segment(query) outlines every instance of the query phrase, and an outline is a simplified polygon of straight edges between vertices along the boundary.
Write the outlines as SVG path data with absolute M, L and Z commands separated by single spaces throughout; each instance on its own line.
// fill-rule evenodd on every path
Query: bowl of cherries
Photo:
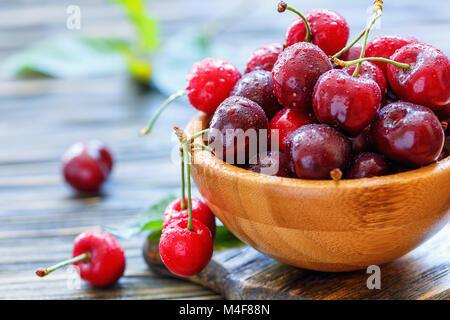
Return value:
M 349 28 L 344 18 L 334 11 L 319 9 L 302 13 L 282 2 L 278 6 L 278 12 L 291 11 L 299 15 L 287 29 L 284 43 L 271 43 L 260 47 L 251 54 L 243 74 L 231 63 L 217 58 L 207 58 L 195 64 L 188 74 L 187 88 L 170 97 L 168 102 L 185 93 L 192 106 L 200 111 L 185 129 L 191 136 L 192 177 L 210 209 L 234 234 L 249 245 L 281 262 L 308 269 L 324 271 L 351 271 L 391 261 L 411 251 L 443 227 L 449 218 L 450 200 L 450 160 L 445 130 L 450 119 L 450 61 L 443 52 L 410 36 L 381 36 L 368 41 L 370 29 L 382 13 L 382 1 L 375 1 L 373 17 L 354 41 L 348 42 Z M 167 103 L 158 110 L 158 115 Z

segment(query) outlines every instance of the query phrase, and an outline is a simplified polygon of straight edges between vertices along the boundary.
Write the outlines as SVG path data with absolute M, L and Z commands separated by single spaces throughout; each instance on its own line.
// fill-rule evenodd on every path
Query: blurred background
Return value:
M 0 297 L 18 298 L 38 298 L 42 292 L 29 290 L 28 283 L 45 291 L 45 282 L 38 282 L 30 271 L 36 267 L 65 258 L 71 249 L 73 237 L 86 229 L 106 225 L 117 225 L 132 220 L 136 213 L 167 194 L 179 190 L 179 167 L 171 162 L 170 155 L 175 142 L 171 138 L 172 125 L 184 126 L 195 112 L 183 98 L 169 107 L 148 137 L 138 137 L 138 131 L 145 125 L 157 106 L 171 93 L 185 86 L 185 76 L 192 63 L 209 55 L 228 59 L 242 70 L 251 51 L 268 42 L 283 42 L 286 28 L 296 16 L 290 12 L 281 14 L 276 11 L 277 0 L 151 0 L 2 0 L 0 4 L 0 286 L 8 289 L 0 291 Z M 380 26 L 372 32 L 370 38 L 383 34 L 411 35 L 450 54 L 450 0 L 413 1 L 407 0 L 386 0 Z M 110 146 L 116 160 L 116 167 L 102 194 L 90 197 L 79 197 L 63 184 L 60 172 L 60 155 L 75 141 L 98 138 Z M 176 280 L 152 277 L 145 267 L 141 254 L 142 239 L 123 242 L 127 253 L 129 278 L 122 281 L 123 289 L 133 276 L 147 276 L 139 280 L 143 288 L 162 287 L 170 289 L 152 294 L 145 292 L 146 298 L 197 297 L 217 298 L 214 293 L 193 285 L 181 284 Z M 362 31 L 371 13 L 372 1 L 293 0 L 288 3 L 301 11 L 316 8 L 325 8 L 337 11 L 346 18 L 351 30 L 350 40 Z M 55 275 L 53 292 L 46 293 L 48 298 L 75 297 L 104 297 L 94 292 L 67 291 L 62 278 Z M 125 296 L 121 290 L 110 297 Z

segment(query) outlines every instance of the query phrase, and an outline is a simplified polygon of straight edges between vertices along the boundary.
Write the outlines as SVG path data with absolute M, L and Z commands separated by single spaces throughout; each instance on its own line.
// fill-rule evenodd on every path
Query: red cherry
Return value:
M 212 236 L 214 237 L 216 230 L 215 216 L 209 208 L 204 202 L 197 198 L 192 197 L 192 210 L 193 218 L 198 220 L 208 227 L 211 232 Z M 163 221 L 163 227 L 165 228 L 169 225 L 182 219 L 188 219 L 188 211 L 187 207 L 189 199 L 185 198 L 186 209 L 181 209 L 181 198 L 178 198 L 170 203 L 167 207 L 164 212 Z
M 260 130 L 263 129 L 268 130 L 268 121 L 263 109 L 255 102 L 243 97 L 237 96 L 231 96 L 223 101 L 217 109 L 212 118 L 210 124 L 210 144 L 216 156 L 232 164 L 244 164 L 254 155 L 258 153 L 253 146 L 259 146 Z M 251 141 L 251 135 L 245 135 L 251 131 L 255 132 L 256 141 Z M 255 145 L 250 146 L 251 143 L 255 143 Z
M 207 58 L 194 64 L 192 68 L 188 73 L 188 84 L 186 90 L 187 95 L 190 102 L 193 107 L 208 114 L 213 114 L 216 109 L 223 100 L 227 98 L 238 80 L 241 78 L 241 74 L 237 68 L 229 62 L 216 58 Z
M 290 177 L 290 169 L 289 160 L 285 153 L 277 151 L 268 151 L 267 153 L 256 155 L 249 161 L 250 165 L 248 166 L 248 170 L 255 172 L 273 176 L 286 177 Z
M 300 42 L 290 46 L 281 53 L 272 71 L 272 75 L 274 88 L 274 93 L 280 104 L 287 108 L 306 109 L 310 107 L 311 103 L 311 99 L 315 84 L 320 75 L 333 68 L 326 54 L 315 45 L 307 42 Z
M 367 44 L 365 55 L 365 57 L 380 57 L 388 59 L 399 49 L 406 45 L 413 43 L 417 43 L 419 41 L 415 38 L 410 36 L 390 36 L 386 35 L 384 36 L 380 36 L 375 38 Z M 372 61 L 386 74 L 387 74 L 387 62 Z
M 91 192 L 98 191 L 103 183 L 108 177 L 113 166 L 113 160 L 111 155 L 106 146 L 102 143 L 96 140 L 93 140 L 85 142 L 79 142 L 71 146 L 64 154 L 62 158 L 63 173 L 66 181 L 74 188 L 79 191 L 86 192 Z
M 349 36 L 349 28 L 346 21 L 339 13 L 325 9 L 316 9 L 305 12 L 304 15 L 310 25 L 312 36 L 312 43 L 318 46 L 328 55 L 333 55 L 345 47 Z M 294 20 L 287 30 L 286 35 L 286 45 L 290 46 L 296 43 L 305 41 L 305 39 L 307 32 L 305 24 L 301 18 Z
M 450 103 L 446 105 L 446 106 L 439 110 L 435 112 L 439 119 L 442 121 L 450 122 Z M 449 124 L 450 126 L 450 123 Z
M 279 111 L 272 119 L 269 124 L 270 131 L 274 130 L 278 130 L 279 146 L 279 151 L 286 151 L 289 135 L 297 129 L 306 124 L 311 124 L 315 122 L 312 116 L 305 113 L 299 110 L 286 108 Z
M 77 236 L 74 242 L 73 254 L 73 258 L 66 260 L 48 268 L 36 270 L 36 274 L 40 277 L 43 277 L 58 269 L 70 264 L 78 266 L 78 270 L 81 278 L 93 285 L 99 287 L 106 287 L 112 285 L 117 282 L 119 278 L 123 275 L 125 268 L 125 256 L 123 251 L 116 239 L 109 234 L 102 231 L 93 230 L 84 232 Z
M 182 219 L 170 225 L 163 230 L 160 240 L 159 247 L 159 252 L 162 260 L 166 267 L 173 273 L 180 276 L 187 277 L 195 275 L 202 271 L 210 261 L 213 251 L 213 239 L 210 230 L 198 220 L 193 219 L 193 231 L 187 230 L 188 219 Z
M 388 80 L 393 90 L 401 99 L 409 101 L 416 104 L 424 105 L 437 110 L 441 109 L 450 103 L 450 61 L 443 52 L 429 45 L 420 43 L 405 46 L 398 50 L 391 58 L 393 61 L 410 64 L 411 68 L 408 70 L 389 64 L 388 69 Z
M 342 133 L 324 124 L 310 124 L 301 127 L 291 134 L 289 145 L 290 151 L 289 155 L 291 162 L 292 170 L 298 178 L 311 179 L 329 179 L 332 171 L 339 169 L 342 173 L 350 160 L 351 156 L 351 143 Z
M 250 57 L 247 62 L 246 66 L 245 73 L 248 73 L 255 70 L 261 70 L 272 71 L 274 65 L 279 55 L 283 50 L 283 45 L 280 43 L 270 43 L 260 47 L 253 51 Z
M 368 178 L 370 177 L 388 175 L 390 172 L 389 167 L 383 156 L 372 152 L 368 152 L 357 155 L 352 161 L 347 172 L 346 177 L 350 179 Z
M 352 152 L 356 154 L 364 152 L 369 151 L 372 149 L 373 145 L 371 138 L 371 134 L 370 125 L 364 129 L 361 133 L 354 137 L 351 137 L 350 139 L 352 143 Z
M 362 46 L 361 44 L 357 43 L 341 55 L 339 58 L 344 61 L 350 61 L 354 60 L 359 59 L 361 54 Z
M 81 234 L 75 239 L 73 251 L 73 257 L 86 253 L 90 254 L 89 259 L 73 263 L 79 267 L 81 278 L 95 286 L 104 287 L 114 284 L 123 275 L 125 268 L 125 255 L 117 240 L 109 234 L 102 231 L 86 231 Z
M 376 146 L 381 153 L 392 160 L 406 165 L 417 166 L 426 165 L 435 161 L 443 149 L 444 141 L 444 133 L 440 122 L 437 117 L 429 108 L 411 103 L 399 101 L 388 105 L 381 109 L 371 126 L 372 138 Z
M 313 96 L 313 105 L 315 114 L 320 123 L 324 123 L 338 127 L 353 135 L 359 134 L 373 119 L 381 104 L 381 94 L 380 89 L 375 81 L 364 77 L 353 77 L 344 71 L 335 69 L 324 73 L 319 79 L 316 84 Z
M 359 72 L 358 77 L 362 77 L 374 80 L 378 85 L 380 89 L 382 96 L 382 100 L 384 100 L 386 96 L 387 92 L 387 83 L 385 75 L 383 71 L 377 66 L 368 61 L 364 61 L 361 65 L 360 71 Z M 357 65 L 354 65 L 343 68 L 343 70 L 348 74 L 352 76 L 357 66 Z
M 273 83 L 270 71 L 260 70 L 256 70 L 251 72 L 244 74 L 241 79 L 237 82 L 230 95 L 235 96 L 241 96 L 249 99 L 257 103 L 264 111 L 269 120 L 281 109 L 281 108 L 273 92 Z

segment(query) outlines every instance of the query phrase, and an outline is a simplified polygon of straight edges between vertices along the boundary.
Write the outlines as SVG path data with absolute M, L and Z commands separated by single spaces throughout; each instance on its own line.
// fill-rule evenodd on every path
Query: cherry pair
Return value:
M 186 134 L 180 129 L 176 128 L 176 132 L 181 144 L 181 198 L 175 200 L 170 203 L 164 212 L 163 229 L 159 244 L 159 252 L 162 260 L 165 265 L 172 273 L 185 277 L 193 276 L 203 270 L 210 260 L 213 252 L 213 241 L 216 229 L 215 218 L 212 212 L 204 202 L 197 198 L 192 198 L 191 194 L 190 163 L 191 142 L 193 142 L 193 138 L 187 138 Z M 187 197 L 185 197 L 185 175 L 184 173 L 185 165 L 187 170 Z

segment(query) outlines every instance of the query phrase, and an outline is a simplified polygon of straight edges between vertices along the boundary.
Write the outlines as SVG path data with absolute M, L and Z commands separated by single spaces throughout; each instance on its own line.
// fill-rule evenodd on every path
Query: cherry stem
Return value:
M 338 181 L 342 179 L 343 174 L 341 170 L 338 168 L 336 168 L 330 171 L 330 176 L 334 181 Z
M 339 57 L 340 56 L 354 46 L 364 35 L 366 30 L 364 29 L 351 43 L 338 52 L 329 59 L 332 60 Z
M 284 10 L 288 10 L 295 13 L 302 19 L 304 23 L 306 28 L 306 32 L 305 41 L 308 42 L 312 42 L 312 35 L 309 23 L 304 15 L 294 8 L 286 4 L 285 2 L 281 1 L 278 5 L 278 10 L 280 13 L 286 11 Z
M 186 209 L 185 194 L 185 174 L 184 153 L 182 148 L 180 148 L 181 162 L 181 200 L 182 198 L 181 205 L 181 209 L 184 210 Z
M 441 125 L 444 131 L 446 131 L 448 127 L 448 122 L 444 121 L 443 122 L 442 120 Z
M 378 18 L 380 18 L 382 14 L 383 5 L 383 1 L 381 0 L 375 0 L 374 3 L 374 13 L 368 25 L 365 30 L 363 43 L 360 55 L 360 59 L 364 58 L 367 44 L 368 36 L 371 29 L 374 24 Z M 359 62 L 352 76 L 357 77 L 360 71 L 361 66 L 363 62 Z
M 160 115 L 165 109 L 169 104 L 180 97 L 184 96 L 187 92 L 184 90 L 180 90 L 169 96 L 169 98 L 168 99 L 164 101 L 162 105 L 158 108 L 148 124 L 147 128 L 143 129 L 138 133 L 141 135 L 147 135 L 152 129 L 156 121 Z
M 194 140 L 208 132 L 210 129 L 208 128 L 203 130 L 202 130 L 198 132 L 190 137 L 189 141 L 193 142 Z
M 40 277 L 43 277 L 58 269 L 59 269 L 67 265 L 86 260 L 90 259 L 90 255 L 91 256 L 89 252 L 87 252 L 67 260 L 65 260 L 48 268 L 44 269 L 39 269 L 36 271 L 36 275 Z
M 196 143 L 192 143 L 191 146 L 195 148 L 199 148 L 198 149 L 207 151 L 212 152 L 211 148 L 210 148 L 207 146 L 200 144 Z
M 411 68 L 411 65 L 406 63 L 402 63 L 392 60 L 380 57 L 369 57 L 365 58 L 361 58 L 356 60 L 350 61 L 345 61 L 335 58 L 332 60 L 336 65 L 340 66 L 345 67 L 361 63 L 365 61 L 377 61 L 389 63 L 401 68 L 408 70 Z

